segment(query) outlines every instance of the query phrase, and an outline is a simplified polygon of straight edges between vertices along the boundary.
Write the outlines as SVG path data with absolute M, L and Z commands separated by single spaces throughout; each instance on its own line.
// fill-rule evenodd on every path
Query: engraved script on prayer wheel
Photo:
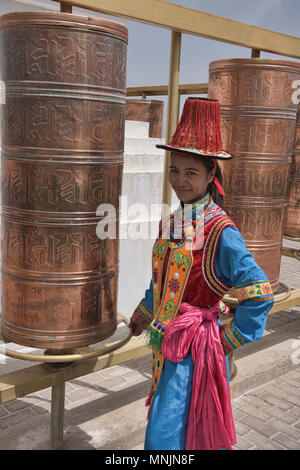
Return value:
M 1 79 L 5 83 L 6 103 L 3 107 L 2 154 L 2 335 L 19 344 L 48 349 L 68 349 L 98 342 L 113 334 L 117 325 L 117 298 L 119 251 L 118 235 L 119 209 L 123 164 L 126 75 L 127 29 L 118 23 L 85 16 L 62 13 L 27 12 L 6 14 L 0 17 L 0 43 Z M 97 216 L 97 208 L 101 203 L 112 204 L 116 209 L 117 238 L 99 239 L 96 233 L 97 224 L 105 214 Z
M 209 73 L 208 98 L 219 99 L 221 106 L 221 119 L 223 148 L 234 155 L 232 160 L 220 164 L 224 180 L 224 188 L 226 195 L 224 200 L 227 211 L 236 223 L 244 238 L 247 247 L 268 277 L 274 292 L 278 290 L 284 217 L 287 201 L 288 178 L 294 140 L 297 105 L 293 104 L 292 97 L 295 90 L 292 86 L 293 82 L 300 78 L 300 62 L 271 59 L 249 58 L 251 59 L 229 59 L 210 62 Z
M 149 122 L 149 138 L 162 138 L 163 111 L 164 107 L 164 102 L 160 100 L 151 100 L 129 99 L 127 97 L 126 104 L 126 109 L 125 120 L 131 120 L 136 121 Z
M 292 158 L 292 163 L 290 172 L 290 176 L 288 196 L 288 205 L 286 210 L 284 228 L 284 234 L 288 236 L 293 237 L 300 238 L 300 103 L 297 109 L 297 115 L 295 136 L 294 147 L 294 152 Z

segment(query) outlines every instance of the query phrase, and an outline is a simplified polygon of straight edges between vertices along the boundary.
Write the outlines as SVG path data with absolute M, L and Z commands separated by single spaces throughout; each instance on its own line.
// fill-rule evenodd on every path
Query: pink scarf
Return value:
M 220 311 L 219 302 L 210 308 L 195 307 L 183 301 L 179 309 L 179 315 L 167 326 L 162 344 L 162 353 L 165 358 L 176 363 L 183 359 L 191 346 L 191 353 L 194 366 L 191 401 L 186 434 L 185 450 L 218 450 L 222 449 L 232 450 L 232 445 L 236 444 L 236 436 L 231 406 L 230 391 L 227 375 L 226 360 L 220 340 L 219 327 L 217 316 Z

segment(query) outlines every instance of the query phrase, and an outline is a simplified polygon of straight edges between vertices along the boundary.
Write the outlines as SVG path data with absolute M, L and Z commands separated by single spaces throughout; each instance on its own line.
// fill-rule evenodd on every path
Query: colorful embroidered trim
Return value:
M 247 285 L 243 287 L 237 288 L 235 288 L 235 293 L 239 301 L 245 301 L 243 300 L 249 299 L 262 300 L 266 298 L 268 299 L 272 299 L 273 298 L 273 294 L 270 283 L 268 281 L 265 281 L 261 282 L 257 282 L 251 285 Z
M 230 313 L 230 309 L 221 299 L 219 302 L 221 313 L 225 316 L 229 314 Z
M 154 317 L 148 330 L 149 334 L 149 345 L 154 346 L 160 351 L 164 333 L 166 327 L 176 315 L 184 292 L 193 262 L 192 248 L 192 239 L 188 237 L 185 242 L 170 249 L 170 255 L 162 297 L 160 304 L 158 307 L 160 289 L 159 291 L 155 286 L 156 294 L 154 305 Z M 161 279 L 162 266 L 158 259 L 157 249 L 153 249 L 153 272 L 157 268 L 159 273 L 158 278 Z M 153 276 L 153 286 L 161 285 L 157 281 L 156 283 Z
M 243 283 L 235 285 L 235 288 L 239 288 L 244 287 L 248 285 L 251 285 L 255 283 L 264 283 L 269 281 L 266 279 L 261 279 L 263 280 L 259 280 L 249 281 L 249 280 Z
M 147 415 L 147 420 L 149 420 L 149 417 L 152 409 L 154 398 L 155 393 L 153 387 L 154 386 L 152 386 L 149 394 L 146 400 L 145 405 L 147 408 L 149 405 L 149 409 Z
M 148 328 L 149 324 L 150 324 L 153 318 L 153 314 L 148 307 L 142 300 L 136 308 L 132 316 L 132 320 L 136 322 L 140 326 L 145 329 Z
M 164 261 L 168 246 L 167 240 L 160 239 L 155 242 L 153 249 L 152 258 L 152 270 L 153 292 L 153 311 L 155 316 L 159 306 L 161 286 L 162 271 Z
M 216 293 L 223 296 L 229 289 L 230 291 L 231 286 L 228 286 L 219 279 L 215 271 L 215 264 L 216 252 L 221 235 L 226 226 L 235 226 L 232 220 L 227 217 L 218 220 L 217 221 L 212 228 L 207 238 L 204 248 L 202 263 L 202 270 L 204 278 L 210 288 Z
M 164 358 L 161 352 L 154 346 L 152 350 L 152 375 L 153 389 L 155 394 L 157 388 L 160 376 L 163 366 L 164 362 Z
M 227 355 L 235 349 L 226 339 L 224 329 L 225 331 L 225 325 L 221 326 L 219 332 L 220 330 L 220 340 L 223 347 L 223 348 L 225 355 Z
M 230 323 L 225 325 L 220 328 L 220 333 L 222 344 L 225 350 L 229 351 L 229 352 L 238 348 L 244 344 L 246 343 L 246 341 L 238 331 L 234 324 L 234 318 Z
M 163 356 L 154 346 L 152 352 L 152 384 L 150 392 L 145 403 L 145 406 L 149 406 L 148 415 L 147 413 L 147 418 L 148 420 L 151 412 L 154 399 L 157 388 L 164 362 L 164 358 Z

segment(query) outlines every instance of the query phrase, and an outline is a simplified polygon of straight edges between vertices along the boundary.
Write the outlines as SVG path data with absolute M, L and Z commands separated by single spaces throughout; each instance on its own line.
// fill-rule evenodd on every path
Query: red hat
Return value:
M 185 102 L 180 121 L 169 145 L 156 145 L 157 148 L 161 148 L 172 151 L 187 153 L 197 156 L 202 156 L 209 157 L 216 159 L 228 160 L 233 158 L 233 155 L 222 149 L 222 142 L 220 126 L 221 122 L 221 110 L 219 101 L 214 99 L 202 98 L 196 98 L 188 97 Z

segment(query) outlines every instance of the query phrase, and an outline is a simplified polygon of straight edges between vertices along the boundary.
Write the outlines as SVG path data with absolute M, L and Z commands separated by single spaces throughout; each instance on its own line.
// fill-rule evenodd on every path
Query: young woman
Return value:
M 169 175 L 170 183 L 180 201 L 180 208 L 160 222 L 159 233 L 153 248 L 152 263 L 152 277 L 149 288 L 133 313 L 130 324 L 135 336 L 147 330 L 152 351 L 152 387 L 146 404 L 149 405 L 148 421 L 144 450 L 208 450 L 230 449 L 237 442 L 231 408 L 227 354 L 244 344 L 261 338 L 269 311 L 274 303 L 271 287 L 265 274 L 255 262 L 234 222 L 223 208 L 222 174 L 216 160 L 233 158 L 231 154 L 222 150 L 220 127 L 220 103 L 216 100 L 188 98 L 185 103 L 182 116 L 170 145 L 160 146 L 171 151 Z M 234 317 L 225 327 L 220 325 L 219 312 L 229 312 L 221 299 L 233 287 L 239 302 Z

